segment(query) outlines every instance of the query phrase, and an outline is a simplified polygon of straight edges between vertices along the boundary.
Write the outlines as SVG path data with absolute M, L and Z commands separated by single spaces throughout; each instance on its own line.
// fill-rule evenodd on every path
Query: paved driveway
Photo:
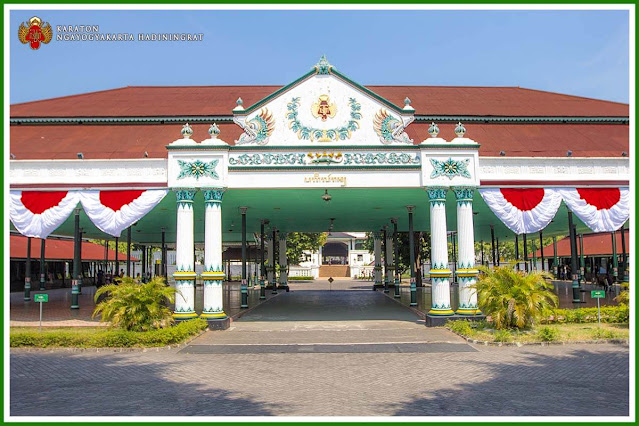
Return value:
M 84 416 L 391 416 L 532 415 L 576 416 L 629 415 L 628 347 L 612 345 L 575 345 L 540 347 L 494 347 L 470 346 L 444 329 L 428 329 L 410 311 L 379 293 L 368 291 L 322 292 L 314 290 L 293 291 L 280 295 L 248 313 L 228 331 L 207 332 L 185 349 L 138 352 L 11 352 L 11 415 Z M 363 306 L 376 306 L 375 315 Z

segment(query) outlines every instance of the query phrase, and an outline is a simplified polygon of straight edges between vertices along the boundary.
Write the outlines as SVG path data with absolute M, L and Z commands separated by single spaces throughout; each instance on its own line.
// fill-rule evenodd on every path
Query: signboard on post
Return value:
M 43 303 L 48 302 L 48 294 L 44 293 L 39 293 L 41 294 L 34 294 L 34 302 L 39 302 L 40 304 L 40 314 L 39 329 L 41 332 L 42 316 L 42 311 Z
M 48 302 L 48 294 L 34 294 L 34 301 L 42 303 L 43 302 Z
M 605 298 L 605 291 L 603 290 L 592 290 L 591 293 L 591 297 L 597 299 L 598 315 L 598 322 L 600 325 L 600 304 L 599 299 L 601 298 Z

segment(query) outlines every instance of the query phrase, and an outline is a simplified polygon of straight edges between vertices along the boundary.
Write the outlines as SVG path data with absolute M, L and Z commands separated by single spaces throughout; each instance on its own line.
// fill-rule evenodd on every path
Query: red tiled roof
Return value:
M 166 145 L 180 137 L 181 124 L 157 125 L 148 124 L 144 125 L 50 125 L 10 126 L 10 152 L 14 154 L 17 160 L 36 159 L 77 159 L 77 152 L 82 152 L 85 159 L 108 159 L 143 158 L 145 150 L 151 158 L 167 158 Z M 573 157 L 620 157 L 623 150 L 629 153 L 629 126 L 617 124 L 490 124 L 468 123 L 466 136 L 480 142 L 480 156 L 498 156 L 503 149 L 508 157 L 523 156 L 565 157 L 568 150 L 573 150 Z M 417 144 L 429 137 L 427 131 L 429 123 L 413 123 L 407 127 L 407 133 Z M 231 123 L 219 125 L 221 131 L 220 138 L 230 144 L 242 134 L 240 127 Z M 194 132 L 193 139 L 199 141 L 208 138 L 208 124 L 192 125 Z M 440 136 L 448 140 L 454 138 L 454 123 L 440 124 Z
M 45 247 L 45 258 L 50 261 L 55 260 L 73 260 L 74 256 L 74 245 L 73 240 L 47 239 Z M 83 242 L 81 251 L 82 261 L 104 261 L 105 256 L 104 251 L 104 246 L 89 242 Z M 10 235 L 10 255 L 11 259 L 26 259 L 27 255 L 27 237 L 19 235 Z M 41 239 L 32 238 L 31 245 L 31 257 L 34 261 L 40 259 Z M 108 249 L 108 259 L 112 262 L 115 258 L 115 250 Z M 118 255 L 119 261 L 126 261 L 126 255 L 121 253 Z M 132 256 L 131 260 L 136 262 L 140 260 Z
M 612 238 L 609 232 L 600 233 L 584 234 L 583 238 L 584 256 L 596 256 L 601 255 L 612 256 Z M 569 236 L 557 241 L 557 251 L 559 257 L 571 257 L 570 240 Z M 622 254 L 621 233 L 616 231 L 616 247 L 618 256 Z M 553 244 L 544 247 L 544 256 L 547 258 L 553 256 Z M 625 228 L 626 252 L 629 253 L 629 230 Z M 537 259 L 541 257 L 541 250 L 536 250 Z M 532 258 L 532 253 L 529 253 L 529 258 Z M 577 241 L 579 251 L 579 238 Z
M 278 90 L 281 86 L 197 86 L 175 87 L 122 87 L 121 88 L 11 105 L 10 110 L 11 117 L 85 117 L 230 115 L 238 97 L 242 97 L 246 108 Z M 629 105 L 613 102 L 515 87 L 458 87 L 424 86 L 367 86 L 367 88 L 398 106 L 403 106 L 404 99 L 408 96 L 418 115 L 509 116 L 629 116 Z

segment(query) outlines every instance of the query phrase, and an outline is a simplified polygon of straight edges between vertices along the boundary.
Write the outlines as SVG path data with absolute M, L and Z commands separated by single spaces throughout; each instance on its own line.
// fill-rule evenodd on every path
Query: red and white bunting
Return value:
M 158 204 L 167 194 L 169 190 L 115 190 L 113 191 L 82 191 L 80 200 L 87 215 L 97 228 L 110 235 L 115 237 L 119 237 L 122 231 L 142 218 Z
M 570 210 L 574 212 L 589 228 L 596 232 L 610 232 L 618 229 L 629 219 L 629 204 L 630 196 L 628 188 L 561 188 L 559 191 L 564 201 Z
M 479 193 L 492 211 L 507 227 L 517 234 L 534 233 L 544 229 L 554 217 L 561 203 L 561 196 L 557 190 L 540 188 L 492 188 L 490 189 L 480 189 Z
M 10 219 L 18 231 L 24 236 L 38 238 L 46 238 L 67 219 L 79 202 L 79 193 L 72 191 L 10 191 Z

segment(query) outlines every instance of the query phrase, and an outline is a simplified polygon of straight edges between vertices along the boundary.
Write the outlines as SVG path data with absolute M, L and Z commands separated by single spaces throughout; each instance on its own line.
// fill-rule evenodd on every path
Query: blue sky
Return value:
M 132 85 L 285 85 L 309 70 L 323 53 L 344 74 L 364 85 L 517 86 L 622 102 L 629 102 L 629 32 L 628 11 L 251 11 L 12 11 L 10 15 L 10 102 L 15 103 Z M 19 24 L 35 15 L 55 25 L 100 25 L 100 32 L 151 33 L 155 32 L 204 33 L 204 42 L 61 42 L 55 40 L 35 51 L 20 43 L 16 34 Z

